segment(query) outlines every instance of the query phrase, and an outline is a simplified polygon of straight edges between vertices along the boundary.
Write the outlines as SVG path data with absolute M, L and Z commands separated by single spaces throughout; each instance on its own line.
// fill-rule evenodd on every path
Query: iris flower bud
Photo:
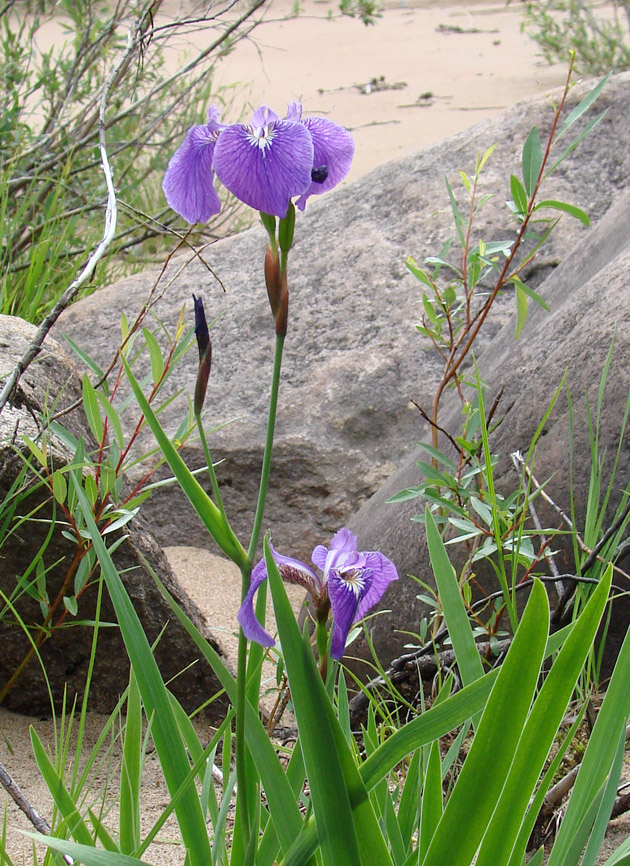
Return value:
M 211 366 L 212 348 L 202 300 L 193 295 L 195 314 L 195 333 L 197 341 L 199 354 L 199 367 L 194 396 L 194 410 L 196 416 L 200 414 L 204 403 Z
M 289 295 L 286 272 L 281 273 L 278 255 L 268 246 L 265 254 L 264 271 L 268 296 L 276 326 L 276 334 L 284 338 L 287 332 L 288 312 L 288 301 Z

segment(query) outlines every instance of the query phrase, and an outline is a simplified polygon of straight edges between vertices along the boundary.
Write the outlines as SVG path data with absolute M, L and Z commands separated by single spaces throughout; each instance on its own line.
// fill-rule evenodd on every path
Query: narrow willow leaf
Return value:
M 517 276 L 513 276 L 510 281 L 531 299 L 548 312 L 550 311 L 550 308 L 546 301 L 541 296 L 528 286 Z
M 516 176 L 512 174 L 510 180 L 511 193 L 518 212 L 522 214 L 526 213 L 528 209 L 528 200 L 526 192 L 520 180 Z
M 433 290 L 434 286 L 428 274 L 422 268 L 418 266 L 416 262 L 412 257 L 408 257 L 406 261 L 406 266 L 410 273 L 412 274 L 429 288 Z
M 462 248 L 465 248 L 465 238 L 463 229 L 464 221 L 462 217 L 456 200 L 451 186 L 447 178 L 445 176 L 445 182 L 447 189 L 453 215 L 456 228 Z
M 118 414 L 107 397 L 97 390 L 96 396 L 108 420 L 115 437 L 118 447 L 122 450 L 124 446 L 124 439 L 121 421 Z
M 519 285 L 515 283 L 515 296 L 517 312 L 515 334 L 515 339 L 518 339 L 525 324 L 528 306 L 528 301 L 527 294 L 523 292 Z
M 47 466 L 46 454 L 44 452 L 31 438 L 25 435 L 22 438 L 25 443 L 37 461 L 42 467 L 46 468 Z
M 547 178 L 581 142 L 603 119 L 610 109 L 606 109 L 591 120 L 575 139 L 564 151 L 561 155 L 545 173 L 544 177 Z
M 68 335 L 64 334 L 63 336 L 65 340 L 80 359 L 95 375 L 98 381 L 99 380 L 104 378 L 104 373 L 100 366 L 76 344 Z
M 543 157 L 540 136 L 537 127 L 534 126 L 531 130 L 524 145 L 522 155 L 522 171 L 525 189 L 530 198 L 533 194 L 540 171 Z
M 556 136 L 556 140 L 562 137 L 568 130 L 594 103 L 609 80 L 613 72 L 610 72 L 600 80 L 596 86 L 590 91 L 570 113 L 567 117 L 562 127 Z
M 162 377 L 164 367 L 161 350 L 157 341 L 153 333 L 146 328 L 143 328 L 142 331 L 149 351 L 152 375 L 154 385 L 157 385 Z
M 83 405 L 87 420 L 93 435 L 98 443 L 102 442 L 103 434 L 103 425 L 95 390 L 90 381 L 87 372 L 83 378 Z
M 58 469 L 53 473 L 52 480 L 52 484 L 53 494 L 55 498 L 60 504 L 64 504 L 67 496 L 67 484 L 63 471 Z
M 450 458 L 438 449 L 425 442 L 416 442 L 418 447 L 440 463 L 444 464 L 449 467 L 454 471 L 458 469 Z
M 546 208 L 553 209 L 567 213 L 580 221 L 586 226 L 590 226 L 590 219 L 584 210 L 568 203 L 555 200 L 544 200 L 537 203 L 534 208 L 534 212 Z
M 76 616 L 78 609 L 78 605 L 76 597 L 72 596 L 63 596 L 63 603 L 65 608 L 71 616 Z
M 488 148 L 478 162 L 476 169 L 477 176 L 479 175 L 483 169 L 487 161 L 490 157 L 496 148 L 499 142 L 496 142 Z

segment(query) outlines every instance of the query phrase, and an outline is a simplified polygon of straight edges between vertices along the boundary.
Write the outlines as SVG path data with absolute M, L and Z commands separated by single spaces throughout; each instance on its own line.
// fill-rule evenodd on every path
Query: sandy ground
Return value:
M 337 7 L 331 0 L 305 0 L 300 16 L 287 18 L 293 8 L 292 0 L 273 0 L 265 24 L 223 61 L 217 74 L 217 84 L 244 83 L 251 108 L 265 102 L 281 113 L 289 100 L 301 99 L 306 113 L 329 117 L 353 130 L 356 142 L 356 155 L 350 179 L 358 177 L 384 162 L 460 131 L 528 96 L 540 93 L 563 82 L 565 70 L 540 65 L 534 44 L 520 33 L 520 3 L 414 4 L 401 0 L 399 6 L 388 8 L 375 26 L 367 27 L 352 19 L 328 20 L 326 16 Z M 167 552 L 174 568 L 230 653 L 234 653 L 237 594 L 232 591 L 237 582 L 225 564 L 219 565 L 210 554 L 201 558 L 198 551 L 172 549 Z M 29 719 L 0 711 L 0 759 L 42 814 L 51 817 L 51 802 L 32 757 L 28 730 L 31 723 L 52 749 L 55 727 L 50 719 Z M 142 802 L 146 830 L 167 802 L 167 793 L 154 758 L 148 758 Z M 34 863 L 28 841 L 17 830 L 30 827 L 9 800 L 7 849 L 14 863 Z M 184 863 L 175 828 L 171 823 L 160 832 L 161 844 L 152 847 L 146 856 L 147 862 L 165 865 Z M 115 781 L 117 744 L 112 745 L 112 767 L 106 763 L 98 769 L 88 801 L 95 805 L 107 779 Z M 89 714 L 84 753 L 101 731 L 105 717 Z M 207 32 L 193 35 L 200 45 L 209 39 Z M 193 555 L 195 568 L 187 567 Z

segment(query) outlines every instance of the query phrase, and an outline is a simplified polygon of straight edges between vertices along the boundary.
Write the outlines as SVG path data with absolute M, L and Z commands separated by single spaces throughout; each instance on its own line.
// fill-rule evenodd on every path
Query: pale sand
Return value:
M 387 8 L 377 25 L 367 28 L 353 19 L 325 20 L 327 12 L 336 8 L 334 2 L 308 0 L 299 18 L 270 21 L 256 31 L 255 42 L 242 43 L 221 65 L 219 79 L 225 83 L 252 82 L 248 97 L 253 108 L 265 102 L 283 114 L 287 100 L 302 99 L 306 113 L 324 115 L 352 129 L 357 144 L 351 180 L 380 164 L 461 130 L 527 96 L 538 94 L 562 83 L 566 70 L 539 65 L 534 45 L 520 33 L 520 3 L 506 7 L 500 3 L 457 4 Z M 237 577 L 224 562 L 218 569 L 210 554 L 172 549 L 168 552 L 173 566 L 229 652 L 233 655 L 238 601 Z M 33 759 L 27 729 L 32 722 L 46 743 L 52 742 L 50 720 L 29 719 L 0 710 L 0 759 L 43 815 L 51 817 L 51 802 Z M 168 797 L 155 759 L 148 758 L 142 802 L 145 830 L 166 805 Z M 28 844 L 16 829 L 30 827 L 10 800 L 8 810 L 8 850 L 15 862 L 33 863 Z M 177 830 L 171 823 L 160 835 L 166 842 L 150 849 L 144 859 L 157 865 L 183 863 L 183 853 L 176 844 Z M 403 89 L 363 93 L 358 86 L 382 76 L 388 85 L 405 82 Z M 103 726 L 104 717 L 90 713 L 86 741 L 89 747 Z M 267 18 L 282 18 L 292 7 L 290 0 L 274 0 Z M 478 33 L 435 32 L 440 25 L 480 29 Z M 96 801 L 108 772 L 106 767 L 99 771 L 92 797 Z M 302 592 L 292 596 L 297 609 Z M 429 91 L 433 97 L 418 100 Z

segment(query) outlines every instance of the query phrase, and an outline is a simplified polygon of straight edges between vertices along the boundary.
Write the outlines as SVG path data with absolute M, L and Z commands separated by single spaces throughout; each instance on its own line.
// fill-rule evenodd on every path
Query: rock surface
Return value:
M 478 217 L 478 233 L 487 241 L 513 236 L 514 227 L 504 203 L 509 196 L 509 173 L 520 173 L 521 148 L 531 127 L 537 124 L 544 140 L 553 119 L 549 102 L 544 96 L 521 104 L 450 139 L 384 166 L 318 201 L 310 200 L 305 214 L 298 214 L 295 246 L 290 257 L 290 321 L 282 379 L 273 472 L 264 529 L 271 527 L 279 550 L 307 558 L 316 543 L 325 542 L 379 488 L 427 429 L 409 398 L 427 403 L 439 371 L 414 328 L 421 296 L 417 282 L 405 271 L 405 257 L 437 254 L 453 231 L 444 175 L 460 190 L 458 170 L 473 168 L 476 154 L 499 142 L 482 176 L 480 192 L 495 194 Z M 262 277 L 262 262 L 265 242 L 262 229 L 256 228 L 206 248 L 203 256 L 225 285 L 226 293 L 198 259 L 176 276 L 174 263 L 166 275 L 173 278 L 154 312 L 171 331 L 184 304 L 191 322 L 192 293 L 203 295 L 208 318 L 221 317 L 212 330 L 213 366 L 206 403 L 208 427 L 229 422 L 209 437 L 214 460 L 222 459 L 218 474 L 233 525 L 241 534 L 250 530 L 262 455 L 273 350 L 273 330 Z M 609 109 L 605 119 L 546 183 L 543 195 L 581 205 L 597 220 L 630 178 L 630 75 L 613 77 L 596 106 Z M 65 332 L 104 366 L 120 338 L 119 312 L 135 318 L 159 275 L 144 272 L 98 292 L 67 310 L 55 329 L 58 337 Z M 145 507 L 162 545 L 210 546 L 207 534 L 179 491 L 172 487 L 159 491 Z M 563 217 L 544 256 L 542 271 L 527 280 L 535 286 L 586 232 L 580 222 Z M 169 393 L 193 393 L 197 359 L 189 354 L 168 383 Z M 514 299 L 506 297 L 484 329 L 483 345 L 489 345 L 511 313 Z M 175 433 L 186 403 L 175 400 L 161 416 L 167 431 Z M 182 453 L 191 467 L 204 465 L 201 449 L 189 444 Z M 567 103 L 573 107 L 593 84 L 575 86 Z
M 0 619 L 0 689 L 4 686 L 30 649 L 30 643 L 16 620 L 16 613 L 29 627 L 35 639 L 43 621 L 33 570 L 27 582 L 33 585 L 33 596 L 26 592 L 16 593 L 16 586 L 40 551 L 45 575 L 45 588 L 51 604 L 59 594 L 77 546 L 63 536 L 60 523 L 47 546 L 45 542 L 52 515 L 51 498 L 46 487 L 32 487 L 25 498 L 11 499 L 8 494 L 22 464 L 15 448 L 26 451 L 22 437 L 37 438 L 42 411 L 54 398 L 57 410 L 81 400 L 81 382 L 75 366 L 55 340 L 48 339 L 41 354 L 21 379 L 16 396 L 0 415 L 0 497 L 3 502 L 0 585 L 4 599 L 11 599 L 12 610 L 3 609 Z M 164 631 L 154 654 L 165 679 L 172 680 L 172 691 L 190 712 L 220 689 L 216 678 L 194 647 L 161 595 L 145 563 L 146 561 L 219 653 L 223 652 L 208 630 L 204 619 L 179 585 L 163 553 L 141 515 L 123 529 L 127 537 L 112 556 L 151 643 Z M 36 658 L 31 660 L 2 703 L 5 708 L 36 715 L 51 712 L 47 680 L 56 706 L 60 706 L 66 689 L 69 705 L 84 692 L 94 628 L 77 625 L 73 616 L 65 615 L 65 628 L 59 628 L 39 649 L 47 681 Z M 102 599 L 98 645 L 90 691 L 90 709 L 111 712 L 128 683 L 129 668 L 119 628 L 105 626 L 117 620 L 106 589 Z M 32 340 L 36 329 L 19 319 L 0 315 L 0 374 L 11 369 Z M 88 449 L 95 446 L 82 410 L 65 415 L 60 422 L 76 437 L 83 437 Z M 99 580 L 94 580 L 79 597 L 77 620 L 94 620 Z M 62 440 L 52 435 L 48 455 L 56 469 L 65 465 L 72 457 Z M 225 701 L 216 701 L 209 710 L 210 717 L 221 718 L 225 711 Z M 22 514 L 32 518 L 16 525 L 15 519 Z M 64 588 L 63 595 L 73 596 L 72 586 Z M 107 535 L 108 545 L 115 541 L 116 533 Z M 61 604 L 52 622 L 65 610 Z

